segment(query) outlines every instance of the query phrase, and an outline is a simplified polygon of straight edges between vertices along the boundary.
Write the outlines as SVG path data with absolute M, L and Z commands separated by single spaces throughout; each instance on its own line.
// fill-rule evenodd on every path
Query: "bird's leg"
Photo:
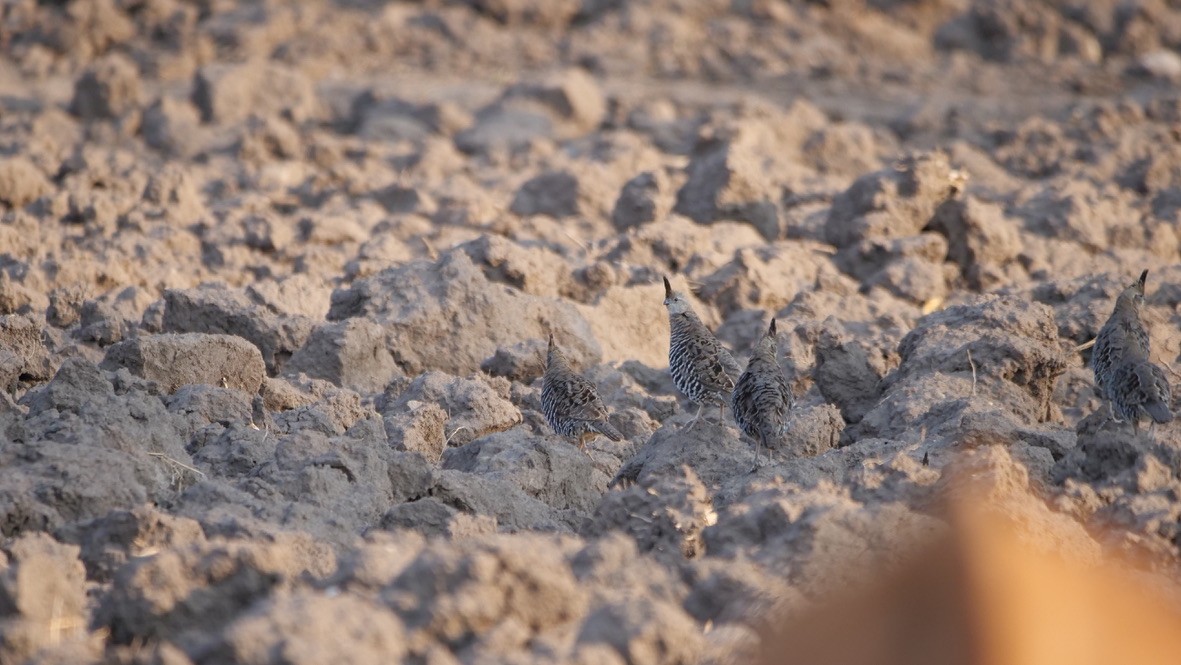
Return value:
M 754 466 L 751 471 L 751 473 L 755 473 L 759 470 L 760 454 L 762 440 L 762 436 L 757 436 L 759 437 L 755 437 L 756 448 L 756 452 Z
M 724 427 L 724 415 L 725 403 L 720 401 L 719 406 L 719 425 Z
M 577 437 L 577 446 L 579 450 L 585 452 L 586 440 L 586 432 L 580 433 Z
M 1138 439 L 1139 437 L 1139 418 L 1134 416 L 1131 420 L 1133 428 L 1134 437 Z
M 702 412 L 704 408 L 704 405 L 699 405 L 699 409 L 695 415 L 691 420 L 685 427 L 687 429 L 691 428 L 697 423 L 701 416 Z
M 1110 420 L 1115 423 L 1120 424 L 1124 422 L 1117 417 L 1114 410 L 1114 406 L 1112 402 L 1108 401 L 1107 403 L 1108 411 L 1108 415 Z

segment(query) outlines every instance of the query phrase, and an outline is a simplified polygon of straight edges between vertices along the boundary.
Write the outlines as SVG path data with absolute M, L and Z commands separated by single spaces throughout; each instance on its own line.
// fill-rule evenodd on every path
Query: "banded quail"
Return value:
M 719 407 L 719 418 L 723 418 L 725 405 L 729 402 L 734 385 L 741 373 L 741 369 L 728 350 L 724 348 L 714 335 L 699 318 L 683 294 L 673 291 L 669 280 L 665 276 L 664 281 L 666 296 L 663 302 L 668 311 L 670 327 L 669 367 L 673 381 L 677 388 L 699 406 L 698 412 L 687 426 L 695 424 L 700 418 L 705 406 L 715 404 Z
M 541 393 L 541 405 L 544 416 L 549 426 L 560 435 L 576 439 L 578 448 L 585 451 L 585 444 L 599 434 L 603 434 L 613 441 L 621 441 L 624 437 L 608 420 L 608 412 L 595 387 L 591 382 L 574 372 L 566 357 L 556 345 L 550 333 L 548 345 L 547 360 Z
M 1114 400 L 1111 388 L 1114 374 L 1129 353 L 1135 351 L 1147 359 L 1149 352 L 1149 335 L 1140 318 L 1140 310 L 1144 301 L 1145 283 L 1148 271 L 1144 270 L 1137 281 L 1126 287 L 1118 297 L 1112 313 L 1097 335 L 1092 352 L 1091 363 L 1097 386 L 1102 397 L 1113 405 Z
M 745 370 L 738 380 L 732 394 L 731 405 L 735 420 L 741 431 L 756 442 L 755 470 L 759 465 L 761 447 L 769 447 L 769 442 L 785 434 L 787 418 L 794 403 L 793 396 L 780 368 L 777 355 L 776 321 L 772 319 L 766 333 L 758 342 Z
M 1135 435 L 1139 436 L 1139 422 L 1146 415 L 1159 424 L 1170 422 L 1173 418 L 1170 408 L 1171 402 L 1171 389 L 1163 369 L 1150 361 L 1144 354 L 1133 348 L 1111 374 L 1108 389 L 1110 393 L 1112 409 L 1120 419 L 1131 421 Z

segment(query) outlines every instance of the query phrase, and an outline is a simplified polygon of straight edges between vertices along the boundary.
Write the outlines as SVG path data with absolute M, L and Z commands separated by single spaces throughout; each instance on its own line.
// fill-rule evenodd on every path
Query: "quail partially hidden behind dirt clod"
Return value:
M 608 412 L 595 387 L 590 381 L 575 373 L 561 350 L 557 347 L 551 333 L 548 344 L 547 361 L 541 394 L 541 404 L 544 417 L 551 428 L 560 435 L 576 439 L 579 449 L 584 450 L 587 442 L 602 433 L 613 441 L 621 441 L 624 437 L 608 420 Z
M 668 311 L 670 326 L 669 368 L 673 381 L 677 388 L 699 406 L 698 412 L 688 426 L 695 424 L 700 419 L 704 406 L 716 404 L 719 408 L 719 419 L 724 415 L 724 406 L 728 403 L 735 384 L 742 370 L 732 356 L 698 317 L 683 294 L 673 291 L 666 276 L 664 283 L 666 294 L 664 304 Z
M 776 322 L 772 319 L 767 331 L 758 342 L 745 371 L 738 380 L 732 394 L 731 405 L 735 420 L 742 432 L 756 441 L 755 470 L 759 467 L 760 450 L 785 432 L 788 415 L 794 404 L 793 396 L 780 368 L 777 355 Z
M 1172 421 L 1173 416 L 1170 409 L 1171 401 L 1171 389 L 1163 369 L 1153 363 L 1137 349 L 1133 348 L 1111 374 L 1109 381 L 1110 398 L 1113 411 L 1120 419 L 1131 421 L 1135 435 L 1139 436 L 1139 421 L 1147 414 L 1155 423 L 1162 424 Z
M 1144 270 L 1138 281 L 1126 287 L 1118 297 L 1111 315 L 1097 335 L 1092 352 L 1091 364 L 1100 394 L 1112 405 L 1115 401 L 1112 389 L 1114 374 L 1131 352 L 1147 359 L 1149 352 L 1149 335 L 1140 318 L 1140 310 L 1144 302 L 1145 284 L 1148 271 Z

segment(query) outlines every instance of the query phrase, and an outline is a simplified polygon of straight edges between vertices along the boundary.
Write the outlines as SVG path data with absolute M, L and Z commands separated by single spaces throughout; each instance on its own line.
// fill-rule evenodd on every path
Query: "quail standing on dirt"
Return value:
M 769 442 L 785 434 L 788 415 L 794 404 L 792 394 L 778 363 L 776 321 L 772 319 L 767 331 L 758 342 L 745 370 L 738 380 L 732 394 L 731 405 L 735 420 L 741 431 L 756 442 L 755 470 L 759 469 L 760 449 L 769 446 Z
M 541 404 L 544 417 L 551 428 L 560 435 L 576 439 L 579 450 L 585 450 L 586 443 L 601 433 L 613 441 L 620 441 L 624 437 L 608 420 L 608 412 L 595 387 L 591 382 L 574 372 L 566 357 L 556 345 L 551 333 L 548 344 L 547 361 L 541 394 Z
M 664 283 L 666 294 L 664 304 L 668 311 L 670 327 L 669 367 L 673 381 L 677 388 L 699 406 L 698 412 L 688 426 L 695 424 L 700 419 L 704 406 L 716 404 L 719 408 L 719 419 L 724 416 L 724 406 L 728 403 L 741 370 L 738 364 L 696 314 L 683 294 L 673 291 L 669 280 L 665 276 Z
M 1139 436 L 1139 422 L 1146 415 L 1159 425 L 1169 422 L 1174 418 L 1170 408 L 1171 402 L 1171 389 L 1163 369 L 1150 361 L 1139 349 L 1133 347 L 1112 373 L 1109 380 L 1112 410 L 1122 420 L 1131 420 L 1134 434 Z
M 1144 270 L 1136 282 L 1126 287 L 1118 297 L 1112 313 L 1097 335 L 1092 352 L 1091 364 L 1097 386 L 1102 397 L 1108 401 L 1114 412 L 1115 396 L 1112 391 L 1114 375 L 1130 353 L 1137 353 L 1139 357 L 1147 358 L 1149 354 L 1149 335 L 1140 318 L 1140 311 L 1144 301 L 1145 283 L 1148 271 Z

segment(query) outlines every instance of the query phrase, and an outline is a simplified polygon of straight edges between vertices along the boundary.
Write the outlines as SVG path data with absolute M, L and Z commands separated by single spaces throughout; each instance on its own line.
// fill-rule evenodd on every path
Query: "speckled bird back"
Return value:
M 778 362 L 775 336 L 768 333 L 760 340 L 745 370 L 738 380 L 732 394 L 731 406 L 737 425 L 746 435 L 765 444 L 781 436 L 785 431 L 787 420 L 795 401 Z
M 601 433 L 616 442 L 623 438 L 621 433 L 609 423 L 607 409 L 593 384 L 573 371 L 564 355 L 553 343 L 551 338 L 541 394 L 542 411 L 548 425 L 559 435 L 580 439 L 589 433 Z

